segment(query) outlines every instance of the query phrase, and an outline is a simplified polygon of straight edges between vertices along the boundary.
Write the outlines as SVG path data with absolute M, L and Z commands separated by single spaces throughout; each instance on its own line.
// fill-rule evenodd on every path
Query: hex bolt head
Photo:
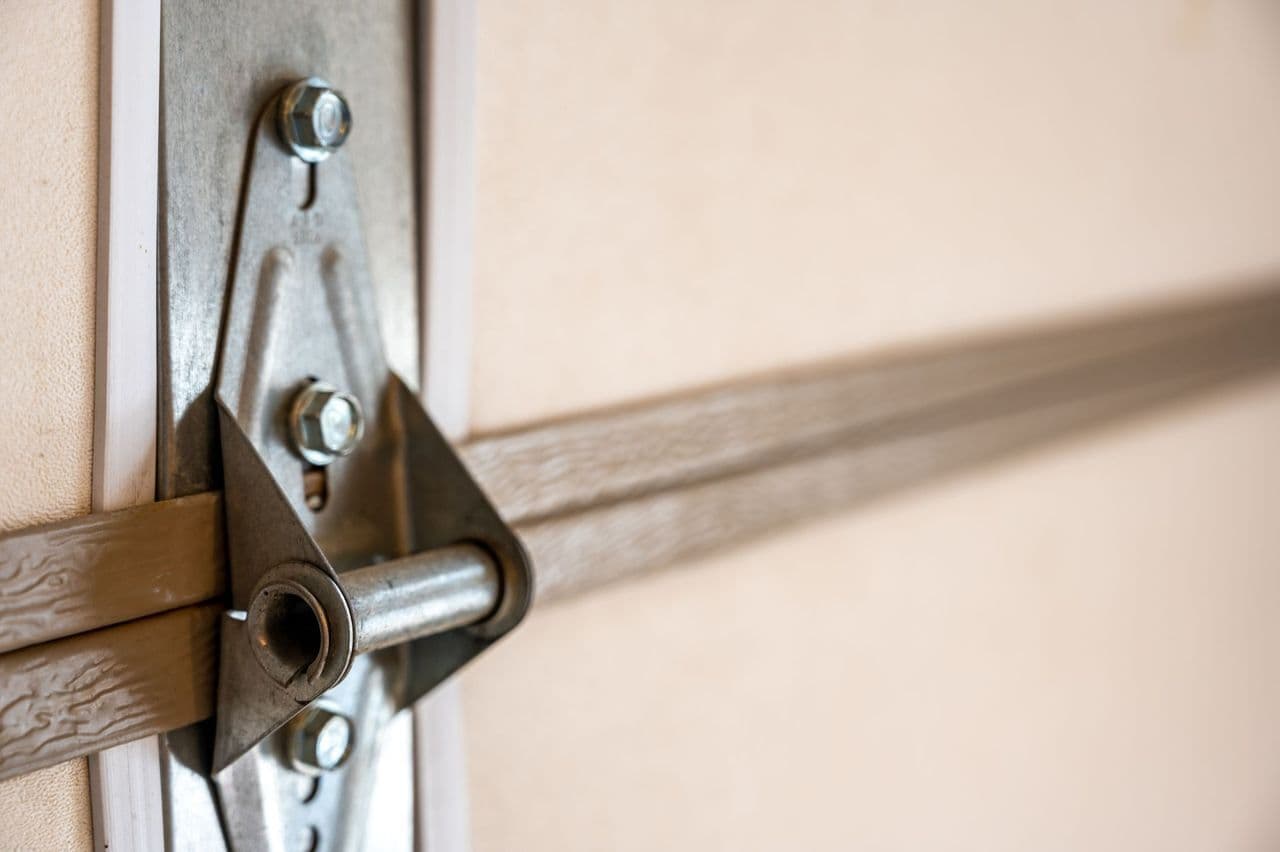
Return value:
M 313 776 L 335 770 L 346 762 L 354 746 L 354 724 L 350 718 L 334 709 L 319 705 L 314 705 L 304 711 L 289 724 L 287 750 L 290 763 L 296 771 Z
M 351 130 L 352 116 L 345 98 L 321 78 L 312 77 L 293 84 L 280 95 L 278 110 L 278 129 L 282 140 L 296 156 L 309 163 L 317 163 L 324 160 L 345 141 Z
M 364 417 L 359 401 L 353 396 L 323 382 L 316 381 L 301 390 L 294 399 L 290 414 L 290 429 L 295 446 L 304 459 L 314 465 L 324 466 L 353 451 L 361 439 L 364 429 Z

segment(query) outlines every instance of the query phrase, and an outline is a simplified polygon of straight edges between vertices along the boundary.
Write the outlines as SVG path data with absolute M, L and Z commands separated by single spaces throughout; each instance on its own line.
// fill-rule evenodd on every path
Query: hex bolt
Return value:
M 297 449 L 304 459 L 314 465 L 324 466 L 353 451 L 363 435 L 364 417 L 359 401 L 353 396 L 323 382 L 315 381 L 300 391 L 294 399 L 290 414 L 291 435 Z
M 290 723 L 287 748 L 289 761 L 295 770 L 313 776 L 332 771 L 342 766 L 350 755 L 354 745 L 354 724 L 349 717 L 336 710 L 320 705 L 314 705 L 304 711 Z
M 278 129 L 282 140 L 297 157 L 309 163 L 318 163 L 324 160 L 345 141 L 351 130 L 352 116 L 345 98 L 321 78 L 313 77 L 294 83 L 279 96 Z

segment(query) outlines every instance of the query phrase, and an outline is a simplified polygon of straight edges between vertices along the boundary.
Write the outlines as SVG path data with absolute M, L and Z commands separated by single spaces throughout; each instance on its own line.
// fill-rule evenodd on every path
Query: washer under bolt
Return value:
M 342 766 L 349 756 L 354 745 L 354 724 L 350 718 L 341 713 L 323 706 L 315 705 L 305 710 L 291 722 L 289 727 L 288 754 L 291 765 L 298 771 L 310 775 L 317 775 L 334 770 Z
M 280 95 L 278 110 L 278 125 L 281 138 L 296 156 L 309 163 L 317 163 L 324 160 L 346 140 L 352 125 L 352 116 L 345 98 L 321 78 L 314 77 L 296 82 Z
M 364 417 L 359 401 L 353 396 L 323 382 L 315 381 L 300 391 L 294 399 L 290 414 L 290 425 L 292 437 L 299 452 L 305 460 L 314 465 L 324 466 L 353 451 L 361 439 L 364 429 Z

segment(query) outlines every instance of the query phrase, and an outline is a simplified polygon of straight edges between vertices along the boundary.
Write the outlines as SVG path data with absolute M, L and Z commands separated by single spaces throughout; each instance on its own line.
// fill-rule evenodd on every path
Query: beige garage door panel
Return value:
M 89 511 L 92 432 L 96 220 L 97 82 L 97 3 L 79 0 L 55 15 L 39 0 L 3 0 L 0 4 L 0 62 L 5 78 L 0 87 L 0 117 L 10 129 L 0 160 L 0 346 L 0 458 L 0 531 L 62 518 Z
M 480 5 L 478 201 L 474 426 L 485 429 L 814 359 L 994 325 L 1112 306 L 1280 266 L 1280 50 L 1280 6 L 1267 0 L 1045 3 L 861 2 L 538 0 Z
M 0 0 L 0 115 L 7 130 L 0 160 L 0 337 L 0 531 L 88 512 L 89 508 L 93 414 L 94 284 L 96 233 L 98 3 L 85 0 L 50 5 L 39 0 Z M 81 759 L 0 783 L 0 852 L 89 849 L 91 845 L 87 763 Z
M 721 558 L 535 613 L 515 641 L 498 646 L 464 675 L 476 850 L 935 850 L 1258 850 L 1280 848 L 1280 621 L 1280 536 L 1274 532 L 1280 497 L 1280 381 L 1275 380 L 1044 454 L 970 476 Z

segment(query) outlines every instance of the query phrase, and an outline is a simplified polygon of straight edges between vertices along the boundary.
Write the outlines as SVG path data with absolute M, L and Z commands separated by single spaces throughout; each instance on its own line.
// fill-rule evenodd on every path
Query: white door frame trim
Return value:
M 472 286 L 474 262 L 476 57 L 477 7 L 475 0 L 423 0 L 419 7 L 420 107 L 423 163 L 419 167 L 422 229 L 421 321 L 424 403 L 444 435 L 456 441 L 464 437 L 469 429 L 472 325 Z M 414 707 L 416 839 L 419 852 L 469 852 L 470 829 L 461 691 L 456 677 L 442 685 Z
M 156 278 L 161 0 L 103 0 L 100 8 L 99 113 L 95 376 L 92 507 L 97 513 L 153 501 L 155 492 L 157 421 L 157 295 Z M 158 737 L 149 737 L 105 750 L 88 758 L 95 848 L 155 852 L 164 851 L 164 825 Z

